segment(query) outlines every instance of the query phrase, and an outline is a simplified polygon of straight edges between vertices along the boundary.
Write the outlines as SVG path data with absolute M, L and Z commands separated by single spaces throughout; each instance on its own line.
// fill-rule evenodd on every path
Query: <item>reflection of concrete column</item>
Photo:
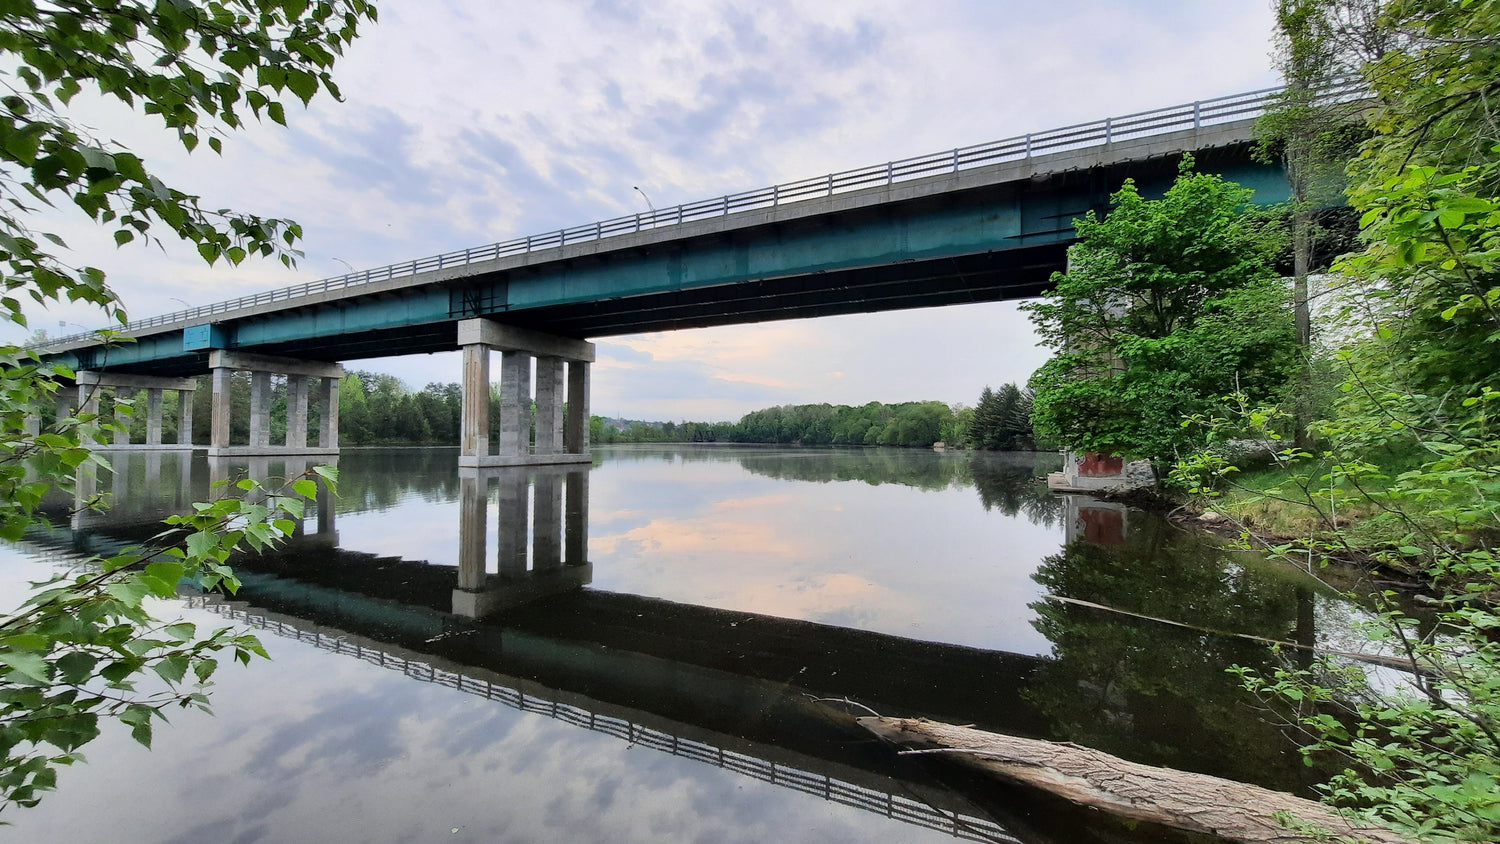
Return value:
M 310 392 L 310 382 L 306 376 L 288 375 L 288 401 L 285 444 L 289 449 L 305 449 L 307 445 L 307 436 Z
M 187 446 L 193 445 L 193 401 L 194 391 L 179 390 L 178 395 L 179 404 L 177 444 Z
M 512 468 L 501 471 L 498 475 L 498 571 L 502 577 L 524 575 L 527 569 L 528 499 L 528 473 L 524 469 Z
M 555 454 L 563 451 L 564 397 L 565 382 L 564 375 L 564 360 L 556 357 L 538 357 L 536 372 L 536 419 L 535 454 Z
M 115 428 L 113 435 L 113 445 L 129 445 L 131 441 L 130 436 L 130 417 L 125 411 L 124 407 L 121 403 L 121 390 L 117 388 L 111 391 L 114 397 L 113 421 Z
M 130 453 L 115 453 L 108 456 L 110 465 L 111 477 L 110 486 L 112 507 L 127 499 L 130 463 Z
M 565 550 L 565 561 L 568 566 L 581 566 L 587 564 L 588 540 L 588 507 L 589 469 L 570 471 L 566 477 Z
M 163 411 L 163 390 L 159 388 L 148 388 L 147 396 L 146 444 L 157 446 L 162 445 Z
M 211 423 L 210 447 L 216 449 L 229 448 L 231 440 L 231 418 L 230 381 L 233 371 L 225 366 L 212 369 Z
M 248 501 L 262 502 L 267 496 L 266 481 L 271 476 L 269 456 L 254 456 L 248 457 L 247 466 L 247 477 L 262 483 L 261 487 L 251 492 L 246 493 L 245 498 Z
M 489 454 L 489 417 L 490 395 L 489 367 L 490 347 L 482 344 L 470 344 L 463 347 L 462 403 L 461 416 L 461 456 L 482 458 Z
M 1295 591 L 1297 614 L 1297 620 L 1294 640 L 1305 647 L 1296 649 L 1296 660 L 1298 667 L 1307 670 L 1312 667 L 1315 653 L 1313 649 L 1316 645 L 1315 598 L 1314 593 L 1309 589 L 1299 587 Z
M 335 497 L 323 481 L 319 479 L 317 498 L 317 520 L 316 529 L 318 535 L 332 537 L 333 541 L 337 543 Z M 324 465 L 336 466 L 336 458 L 325 461 Z
M 208 459 L 210 490 L 210 498 L 217 499 L 224 497 L 230 493 L 222 483 L 227 482 L 230 477 L 230 466 L 227 458 L 210 455 Z
M 458 576 L 458 588 L 473 591 L 484 588 L 485 580 L 488 480 L 477 475 L 460 477 L 459 571 Z
M 587 454 L 590 449 L 590 417 L 589 400 L 590 384 L 589 363 L 585 361 L 569 361 L 568 366 L 568 381 L 567 414 L 565 437 L 565 450 L 570 453 Z
M 556 568 L 562 564 L 562 477 L 554 472 L 543 470 L 538 472 L 535 482 L 535 498 L 533 520 L 533 570 Z
M 142 495 L 156 497 L 159 493 L 163 454 L 159 451 L 149 451 L 144 454 L 146 463 L 145 470 L 145 488 Z
M 192 476 L 193 460 L 191 452 L 181 452 L 177 454 L 179 462 L 179 497 L 178 506 L 183 507 L 190 505 L 193 500 L 192 487 Z
M 251 375 L 251 382 L 249 432 L 249 446 L 257 448 L 268 448 L 270 441 L 270 413 L 271 373 L 263 371 L 254 371 Z
M 499 443 L 498 454 L 505 457 L 529 454 L 531 410 L 530 392 L 531 356 L 523 352 L 505 351 L 502 355 L 501 401 Z
M 97 494 L 98 484 L 97 474 L 99 467 L 90 463 L 80 465 L 75 477 L 75 497 L 70 521 L 70 525 L 74 530 L 83 527 L 88 519 L 88 514 L 85 509 Z
M 339 379 L 334 377 L 322 377 L 319 403 L 320 421 L 319 447 L 325 449 L 337 449 L 339 445 Z

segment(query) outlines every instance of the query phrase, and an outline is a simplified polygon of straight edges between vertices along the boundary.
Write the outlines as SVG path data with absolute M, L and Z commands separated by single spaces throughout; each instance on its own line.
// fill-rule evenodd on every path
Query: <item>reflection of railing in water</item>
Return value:
M 205 595 L 187 598 L 188 607 L 203 609 L 254 628 L 401 673 L 412 679 L 435 684 L 500 703 L 520 711 L 538 714 L 677 756 L 701 762 L 775 785 L 971 841 L 1019 841 L 990 819 L 940 810 L 919 800 L 873 789 L 643 726 L 619 717 L 599 714 L 579 706 L 460 673 L 442 670 L 432 665 L 316 631 L 308 631 Z

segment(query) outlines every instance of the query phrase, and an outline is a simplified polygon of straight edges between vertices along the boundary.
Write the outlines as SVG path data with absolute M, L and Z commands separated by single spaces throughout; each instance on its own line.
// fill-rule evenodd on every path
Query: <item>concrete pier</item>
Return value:
M 209 455 L 216 456 L 309 455 L 331 456 L 338 453 L 338 380 L 344 376 L 343 365 L 219 350 L 210 353 L 209 365 L 213 373 L 213 421 Z M 231 404 L 229 398 L 229 382 L 234 372 L 249 372 L 251 376 L 249 435 L 247 445 L 231 444 Z M 285 439 L 280 445 L 271 442 L 272 375 L 285 375 L 289 381 Z M 319 398 L 320 427 L 319 442 L 314 446 L 307 442 L 309 382 L 312 378 L 320 379 Z
M 174 450 L 191 447 L 191 402 L 198 381 L 191 378 L 174 378 L 102 371 L 82 371 L 76 372 L 77 400 L 84 413 L 98 413 L 101 396 L 108 392 L 120 397 L 145 389 L 147 393 L 146 412 L 146 434 L 144 443 L 132 443 L 130 433 L 130 416 L 116 412 L 114 420 L 119 427 L 113 432 L 112 443 L 96 445 L 96 449 L 119 450 Z M 177 443 L 163 443 L 165 391 L 176 391 L 179 397 L 180 408 L 187 408 L 186 412 L 179 411 L 179 433 Z M 61 392 L 57 396 L 58 414 L 60 418 L 72 413 L 73 404 L 72 398 Z
M 458 340 L 464 359 L 460 467 L 471 468 L 590 462 L 588 430 L 589 367 L 596 357 L 592 342 L 554 336 L 484 319 L 469 319 L 458 322 Z M 498 440 L 492 454 L 489 438 L 490 353 L 501 351 L 500 420 Z M 536 363 L 535 419 L 532 413 L 532 363 Z

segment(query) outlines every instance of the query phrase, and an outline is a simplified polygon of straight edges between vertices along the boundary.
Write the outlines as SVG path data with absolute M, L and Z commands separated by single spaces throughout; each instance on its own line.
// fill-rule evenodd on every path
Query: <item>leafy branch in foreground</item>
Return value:
M 167 708 L 208 709 L 207 690 L 221 651 L 244 663 L 265 652 L 255 637 L 224 628 L 202 635 L 191 622 L 160 622 L 151 615 L 149 600 L 175 598 L 180 586 L 234 593 L 240 584 L 227 563 L 232 552 L 243 546 L 260 549 L 293 531 L 308 499 L 318 495 L 318 479 L 331 486 L 336 470 L 321 466 L 270 491 L 253 479 L 238 480 L 233 490 L 244 495 L 195 504 L 192 513 L 167 517 L 165 530 L 150 545 L 84 561 L 76 571 L 39 584 L 19 609 L 0 617 L 0 805 L 34 805 L 55 784 L 56 767 L 82 759 L 79 748 L 98 735 L 101 721 L 115 719 L 129 726 L 135 739 L 149 747 L 154 719 L 165 719 Z M 155 674 L 154 689 L 141 689 L 141 679 L 147 670 Z
M 95 99 L 143 113 L 192 152 L 204 138 L 215 153 L 248 116 L 285 124 L 285 102 L 309 103 L 320 92 L 339 97 L 330 69 L 363 24 L 377 19 L 370 0 L 22 0 L 0 4 L 0 317 L 26 326 L 28 306 L 89 302 L 114 321 L 125 322 L 124 309 L 98 267 L 72 265 L 63 238 L 38 226 L 40 217 L 73 209 L 104 228 L 117 245 L 175 239 L 191 244 L 208 264 L 264 255 L 291 265 L 302 230 L 292 221 L 203 206 L 195 195 L 165 183 L 141 157 L 111 138 L 99 136 L 78 118 L 79 103 Z M 0 805 L 34 803 L 55 781 L 56 766 L 77 760 L 79 747 L 98 733 L 100 718 L 127 722 L 143 743 L 167 706 L 205 706 L 202 690 L 223 650 L 242 660 L 262 651 L 254 640 L 222 629 L 203 636 L 189 624 L 157 622 L 150 613 L 152 599 L 172 597 L 181 582 L 231 590 L 238 584 L 225 561 L 236 546 L 259 547 L 289 529 L 300 515 L 301 497 L 317 493 L 313 478 L 298 478 L 287 489 L 266 490 L 243 480 L 239 492 L 268 495 L 262 500 L 225 497 L 172 520 L 150 549 L 128 551 L 96 561 L 97 569 L 42 583 L 22 607 L 0 618 Z M 57 391 L 72 388 L 74 373 L 16 345 L 0 346 L 0 538 L 16 539 L 42 523 L 37 511 L 50 491 L 73 492 L 77 473 L 104 465 L 89 449 L 116 424 L 93 413 L 66 413 L 38 434 L 30 423 L 53 413 Z M 146 692 L 136 687 L 147 670 L 165 685 Z

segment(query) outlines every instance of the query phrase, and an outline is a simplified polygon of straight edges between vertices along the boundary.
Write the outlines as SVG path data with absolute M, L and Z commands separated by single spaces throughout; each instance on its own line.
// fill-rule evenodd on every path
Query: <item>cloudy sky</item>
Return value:
M 469 2 L 389 2 L 335 72 L 346 99 L 287 109 L 290 130 L 267 124 L 230 137 L 222 158 L 203 150 L 190 157 L 118 107 L 83 105 L 92 126 L 141 150 L 170 183 L 203 196 L 205 204 L 297 219 L 305 227 L 304 258 L 294 271 L 266 262 L 206 269 L 190 249 L 131 246 L 117 251 L 78 223 L 56 223 L 84 259 L 104 267 L 135 318 L 361 269 L 645 210 L 638 185 L 658 207 L 1038 130 L 1269 86 L 1270 10 L 1267 0 L 968 0 L 791 2 L 727 0 L 476 0 Z M 983 385 L 1024 380 L 1045 357 L 1014 304 L 992 304 L 606 338 L 593 377 L 594 413 L 649 419 L 733 419 L 754 408 L 783 403 L 937 400 L 973 403 Z M 457 354 L 360 361 L 349 366 L 395 373 L 414 387 L 460 377 Z M 99 325 L 96 313 L 63 307 L 32 321 L 55 334 Z

